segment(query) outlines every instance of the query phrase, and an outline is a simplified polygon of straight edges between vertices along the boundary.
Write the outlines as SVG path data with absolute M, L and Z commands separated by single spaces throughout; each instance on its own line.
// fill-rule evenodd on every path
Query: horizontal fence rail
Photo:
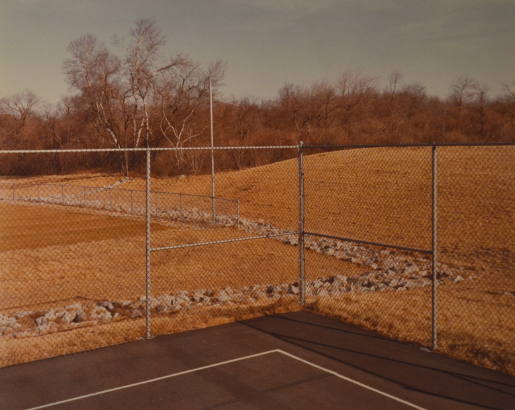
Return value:
M 138 148 L 106 148 L 84 149 L 42 149 L 0 150 L 0 154 L 35 154 L 58 153 L 90 153 L 113 152 L 141 152 L 180 151 L 209 151 L 214 150 L 216 151 L 229 150 L 291 150 L 298 149 L 298 145 L 272 145 L 270 146 L 240 146 L 190 147 L 160 147 Z
M 309 236 L 313 236 L 323 238 L 333 239 L 342 241 L 375 246 L 380 247 L 402 250 L 411 252 L 415 252 L 425 254 L 432 254 L 433 252 L 432 250 L 428 250 L 417 248 L 408 247 L 378 242 L 368 241 L 351 238 L 345 237 L 326 234 L 305 231 L 303 235 Z
M 8 149 L 0 150 L 0 154 L 31 154 L 64 153 L 90 153 L 113 152 L 138 152 L 181 151 L 193 151 L 198 150 L 203 151 L 244 150 L 297 150 L 302 146 L 298 144 L 292 145 L 274 145 L 252 146 L 198 146 L 176 147 L 159 147 L 137 148 L 105 148 L 49 149 Z M 507 141 L 509 142 L 473 143 L 420 143 L 386 144 L 302 144 L 303 150 L 316 149 L 335 149 L 378 148 L 396 148 L 419 147 L 492 147 L 515 146 L 515 142 Z
M 153 248 L 150 249 L 152 252 L 159 251 L 171 250 L 203 246 L 225 244 L 252 240 L 263 239 L 276 238 L 278 237 L 296 235 L 295 231 L 290 233 L 285 233 L 273 234 L 254 236 L 243 237 L 224 240 L 191 243 Z
M 515 142 L 507 142 L 463 143 L 411 143 L 389 144 L 304 144 L 303 149 L 344 149 L 389 148 L 395 148 L 440 147 L 492 147 L 515 146 Z

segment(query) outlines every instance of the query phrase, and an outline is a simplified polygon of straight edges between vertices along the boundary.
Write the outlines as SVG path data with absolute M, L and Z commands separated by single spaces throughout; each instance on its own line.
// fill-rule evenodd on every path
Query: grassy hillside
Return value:
M 429 249 L 431 245 L 431 148 L 381 148 L 377 149 L 360 149 L 310 155 L 305 156 L 305 184 L 306 230 L 345 236 L 365 240 Z M 512 274 L 515 260 L 515 147 L 459 147 L 455 148 L 440 148 L 438 156 L 438 249 L 444 258 L 476 267 L 480 266 Z M 298 195 L 297 160 L 288 160 L 269 165 L 238 171 L 218 173 L 216 177 L 216 191 L 219 196 L 240 199 L 242 216 L 253 219 L 261 219 L 281 227 L 296 229 L 298 218 Z M 153 179 L 153 189 L 209 195 L 211 187 L 209 175 L 181 178 Z M 136 179 L 122 187 L 143 189 L 143 179 Z M 92 179 L 89 183 L 101 183 L 102 179 Z

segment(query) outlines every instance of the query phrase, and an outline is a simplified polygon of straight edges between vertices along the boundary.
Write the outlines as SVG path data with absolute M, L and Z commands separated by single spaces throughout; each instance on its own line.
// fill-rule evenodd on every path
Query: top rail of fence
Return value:
M 10 150 L 0 150 L 0 154 L 30 154 L 61 153 L 89 153 L 112 152 L 140 152 L 179 151 L 193 151 L 197 150 L 201 151 L 220 150 L 236 150 L 245 149 L 249 150 L 294 149 L 298 149 L 299 145 L 268 145 L 266 146 L 221 146 L 177 147 L 160 147 L 138 148 L 100 148 L 68 149 L 32 149 Z
M 12 149 L 0 150 L 0 154 L 36 154 L 59 153 L 90 153 L 113 152 L 140 152 L 179 151 L 242 150 L 271 150 L 276 149 L 280 150 L 299 149 L 348 149 L 371 148 L 389 148 L 412 147 L 483 147 L 510 146 L 515 146 L 515 141 L 506 141 L 508 142 L 460 143 L 411 143 L 389 144 L 315 144 L 273 145 L 251 146 L 218 146 L 160 147 L 138 148 L 88 148 L 66 149 Z
M 515 146 L 515 141 L 513 142 L 496 142 L 474 143 L 417 143 L 383 144 L 303 144 L 302 149 L 349 149 L 372 148 L 391 148 L 414 147 L 485 147 L 508 146 Z

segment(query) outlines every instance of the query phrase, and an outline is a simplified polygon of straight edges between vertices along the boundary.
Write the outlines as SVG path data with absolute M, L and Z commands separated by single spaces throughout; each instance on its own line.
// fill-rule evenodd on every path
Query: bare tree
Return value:
M 336 93 L 333 86 L 325 82 L 320 82 L 314 84 L 311 88 L 311 99 L 316 110 L 317 126 L 326 129 L 332 124 L 333 118 L 333 113 L 336 109 Z
M 251 136 L 256 130 L 259 120 L 259 114 L 258 107 L 247 99 L 232 102 L 233 112 L 233 116 L 230 121 L 231 125 L 231 130 L 235 138 L 235 145 L 252 145 L 250 141 Z M 242 169 L 246 164 L 247 166 L 250 159 L 250 152 L 247 150 L 231 150 L 229 153 L 232 157 L 235 164 L 238 169 Z
M 373 97 L 377 92 L 377 79 L 373 77 L 367 77 L 351 71 L 344 71 L 341 75 L 337 83 L 337 92 L 339 97 L 338 104 L 338 112 L 339 122 L 345 132 L 348 139 L 352 141 L 354 137 L 354 124 L 360 121 L 362 114 L 367 108 L 367 104 L 370 104 Z
M 393 98 L 398 92 L 401 86 L 403 76 L 402 73 L 397 70 L 394 70 L 388 77 L 387 90 L 388 94 Z
M 472 102 L 475 97 L 476 91 L 478 85 L 477 81 L 469 77 L 459 77 L 451 86 L 451 94 L 450 99 L 452 103 L 459 107 L 463 106 L 464 104 Z
M 165 43 L 165 39 L 161 32 L 153 20 L 144 19 L 136 21 L 134 28 L 131 31 L 131 39 L 125 60 L 126 70 L 130 90 L 131 100 L 134 104 L 134 111 L 132 117 L 132 126 L 135 137 L 134 146 L 139 146 L 144 128 L 145 134 L 146 147 L 150 146 L 150 141 L 152 134 L 148 102 L 151 92 L 155 89 L 157 66 L 159 59 L 159 54 L 160 50 Z M 137 119 L 137 113 L 140 109 L 142 113 L 140 122 Z
M 95 121 L 95 128 L 99 134 L 106 134 L 115 148 L 128 147 L 127 131 L 128 127 L 128 113 L 129 93 L 123 89 L 121 78 L 121 60 L 113 54 L 91 34 L 87 34 L 71 42 L 68 48 L 71 58 L 66 60 L 63 65 L 63 69 L 69 84 L 80 92 L 80 97 L 93 109 Z M 126 176 L 129 172 L 129 167 L 127 155 L 122 155 L 122 171 Z
M 166 145 L 177 147 L 185 146 L 193 140 L 201 135 L 207 127 L 207 121 L 203 123 L 196 117 L 200 110 L 207 107 L 208 101 L 210 79 L 215 92 L 223 77 L 223 65 L 219 62 L 210 65 L 206 71 L 198 64 L 181 54 L 170 59 L 168 63 L 158 70 L 159 75 L 155 84 L 155 90 L 156 104 L 158 111 L 160 137 L 165 141 Z M 182 151 L 175 151 L 177 166 L 183 166 L 185 157 Z
M 464 134 L 484 141 L 487 137 L 487 116 L 488 94 L 487 87 L 476 80 L 469 77 L 459 77 L 452 85 L 451 89 L 450 102 L 454 106 L 455 128 L 459 129 Z
M 7 127 L 8 129 L 8 138 L 14 140 L 15 143 L 21 141 L 23 128 L 27 125 L 28 119 L 41 104 L 41 100 L 32 91 L 25 90 L 25 91 L 12 95 L 12 96 L 0 99 L 0 113 L 8 115 L 12 118 L 11 125 Z
M 487 139 L 487 116 L 488 94 L 488 90 L 486 86 L 476 81 L 474 88 L 474 103 L 473 103 L 475 110 L 477 120 L 477 134 L 483 141 Z
M 501 105 L 500 113 L 502 117 L 506 119 L 503 130 L 506 134 L 511 135 L 514 140 L 515 138 L 515 82 L 511 84 L 503 84 L 503 92 L 499 100 Z
M 503 95 L 501 96 L 501 100 L 511 103 L 515 103 L 515 83 L 511 83 L 513 84 L 504 84 L 502 88 L 503 90 Z
M 278 100 L 279 109 L 283 112 L 282 115 L 288 126 L 292 126 L 298 133 L 305 127 L 305 119 L 302 113 L 303 105 L 302 98 L 303 91 L 300 86 L 289 83 L 283 86 L 279 91 L 279 102 Z

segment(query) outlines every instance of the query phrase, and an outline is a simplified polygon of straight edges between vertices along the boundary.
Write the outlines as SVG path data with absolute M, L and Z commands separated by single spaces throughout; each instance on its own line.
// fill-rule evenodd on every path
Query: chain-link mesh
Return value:
M 305 230 L 314 234 L 306 234 L 306 289 L 308 306 L 319 312 L 377 331 L 391 337 L 428 345 L 431 339 L 431 301 L 430 254 L 374 245 L 376 243 L 425 250 L 431 250 L 431 148 L 375 148 L 342 150 L 317 154 L 305 149 Z M 311 259 L 320 253 L 339 262 L 333 271 L 324 271 Z
M 145 176 L 146 151 L 130 153 L 134 171 L 129 175 L 117 172 L 102 174 L 90 173 L 8 178 L 0 179 L 1 221 L 0 285 L 3 298 L 0 307 L 1 366 L 114 344 L 135 339 L 227 322 L 258 315 L 299 309 L 298 299 L 296 233 L 296 191 L 292 189 L 288 198 L 270 188 L 276 183 L 272 177 L 264 188 L 261 169 L 242 171 L 232 162 L 237 156 L 216 152 L 217 192 L 213 195 L 210 175 L 204 172 L 211 158 L 211 150 L 152 152 L 149 205 L 151 249 L 146 242 L 147 180 Z M 88 156 L 123 155 L 123 153 L 70 153 L 60 154 L 63 162 L 94 163 Z M 160 163 L 174 160 L 181 171 L 174 175 L 161 175 Z M 283 184 L 296 183 L 296 173 L 284 172 Z M 267 161 L 267 154 L 249 155 Z M 279 218 L 272 217 L 277 208 L 284 214 Z M 147 271 L 146 258 L 148 253 L 152 263 Z M 266 189 L 273 192 L 261 198 Z M 285 212 L 284 203 L 291 204 Z
M 515 147 L 443 147 L 438 150 L 438 266 L 440 283 L 438 291 L 438 316 L 439 349 L 453 356 L 468 360 L 478 364 L 515 373 L 515 170 Z M 451 266 L 458 274 L 449 278 L 444 266 Z
M 126 315 L 130 301 L 144 294 L 145 278 L 143 274 L 145 267 L 145 224 L 141 217 L 124 212 L 115 191 L 125 180 L 118 175 L 87 174 L 72 175 L 2 178 L 0 209 L 0 332 L 0 362 L 2 366 L 95 348 L 137 339 L 145 336 L 143 320 Z M 85 155 L 67 154 L 70 160 L 82 161 Z
M 213 152 L 216 175 L 214 182 L 210 175 L 211 151 L 196 152 L 194 158 L 184 158 L 184 174 L 172 177 L 152 179 L 152 186 L 160 190 L 181 192 L 184 198 L 201 198 L 202 202 L 191 202 L 186 214 L 169 219 L 170 229 L 152 235 L 152 309 L 152 334 L 160 334 L 209 326 L 267 314 L 301 309 L 297 302 L 299 289 L 297 266 L 297 249 L 292 245 L 297 239 L 296 173 L 291 171 L 295 164 L 287 163 L 281 177 L 280 172 L 285 165 L 280 163 L 269 165 L 277 169 L 269 171 L 259 168 L 239 169 L 236 153 Z M 150 168 L 155 169 L 161 161 L 178 161 L 174 152 L 163 152 L 155 156 Z M 288 186 L 289 190 L 276 191 L 275 186 Z M 194 167 L 204 168 L 204 174 Z
M 304 308 L 376 331 L 386 336 L 418 343 L 484 366 L 515 374 L 513 336 L 515 329 L 514 289 L 515 243 L 515 147 L 430 147 L 342 148 L 279 147 L 227 149 L 163 150 L 130 152 L 131 172 L 66 174 L 66 163 L 84 163 L 84 170 L 124 152 L 56 153 L 62 167 L 62 175 L 0 178 L 0 344 L 0 365 L 8 365 L 156 335 L 214 325 L 261 315 L 300 309 L 304 289 Z M 437 263 L 437 287 L 433 293 L 433 254 Z M 149 228 L 147 232 L 147 181 L 150 185 Z M 146 155 L 150 155 L 151 178 L 146 178 Z M 211 157 L 215 164 L 215 184 L 211 178 Z M 163 169 L 177 169 L 173 175 L 161 173 Z
M 515 329 L 514 276 L 515 224 L 515 150 L 513 146 L 498 147 L 440 147 L 435 150 L 435 169 L 432 173 L 432 147 L 375 148 L 344 150 L 309 155 L 307 148 L 304 163 L 305 173 L 306 287 L 308 308 L 378 332 L 389 337 L 418 343 L 470 362 L 514 374 L 515 362 L 513 336 Z M 339 260 L 339 267 L 327 272 L 311 260 L 314 254 L 328 255 Z M 432 250 L 432 212 L 433 194 L 435 203 L 435 257 L 438 280 L 433 299 Z

